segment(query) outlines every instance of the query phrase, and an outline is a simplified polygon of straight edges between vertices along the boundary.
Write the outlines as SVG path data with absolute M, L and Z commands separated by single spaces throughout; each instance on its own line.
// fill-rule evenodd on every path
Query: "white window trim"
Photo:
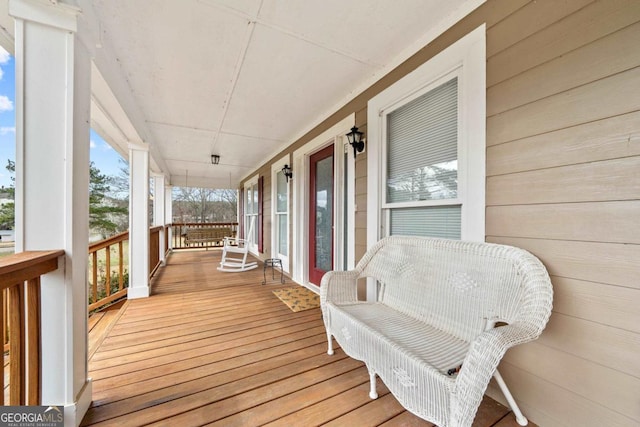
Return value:
M 272 202 L 271 235 L 272 249 L 271 253 L 274 258 L 281 258 L 283 270 L 288 273 L 290 272 L 289 264 L 290 256 L 286 256 L 279 254 L 278 250 L 277 221 L 277 173 L 281 171 L 285 164 L 291 165 L 290 160 L 290 156 L 287 155 L 271 165 L 272 182 Z M 291 222 L 291 211 L 290 207 L 291 197 L 291 178 L 287 185 L 287 214 L 288 218 L 287 235 L 288 253 L 291 254 L 290 235 L 289 225 Z
M 293 265 L 292 279 L 316 292 L 320 291 L 318 287 L 309 284 L 308 236 L 309 214 L 308 210 L 309 196 L 306 190 L 309 180 L 309 159 L 312 154 L 327 146 L 335 143 L 335 150 L 341 150 L 340 140 L 355 124 L 355 114 L 351 114 L 297 150 L 293 154 L 292 168 L 294 173 L 293 186 L 292 204 L 293 237 L 291 249 L 291 256 L 293 256 Z M 340 188 L 344 185 L 342 181 L 342 155 L 335 155 L 340 151 L 334 151 L 334 158 L 334 189 L 342 193 Z M 334 209 L 334 215 L 337 220 L 340 212 L 342 201 L 334 197 L 334 202 L 339 209 Z M 335 235 L 339 230 L 337 221 L 334 226 L 334 250 L 337 241 Z M 334 266 L 340 265 L 336 256 L 338 251 L 334 251 Z
M 244 217 L 248 216 L 247 215 L 247 208 L 246 201 L 248 192 L 252 186 L 257 185 L 259 180 L 259 175 L 255 175 L 244 183 L 244 198 L 243 202 L 245 205 L 243 211 Z M 249 247 L 249 252 L 256 256 L 259 256 L 258 251 L 258 244 L 257 239 Z M 259 217 L 258 213 L 254 214 L 256 219 L 254 223 L 254 234 L 260 225 L 258 223 Z M 246 222 L 244 222 L 244 239 L 248 239 L 248 234 L 249 230 L 247 226 Z
M 385 188 L 383 178 L 385 174 L 384 131 L 384 114 L 409 102 L 444 77 L 458 70 L 460 136 L 459 137 L 459 193 L 458 202 L 463 201 L 461 232 L 462 240 L 485 241 L 485 205 L 486 97 L 486 28 L 483 24 L 415 70 L 370 100 L 368 104 L 368 172 L 367 185 L 368 191 L 367 214 L 367 246 L 370 247 L 382 237 L 381 211 L 384 201 Z

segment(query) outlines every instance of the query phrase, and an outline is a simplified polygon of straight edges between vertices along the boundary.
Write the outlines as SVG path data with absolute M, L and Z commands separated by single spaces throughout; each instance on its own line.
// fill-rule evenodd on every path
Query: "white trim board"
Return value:
M 355 124 L 355 114 L 352 113 L 297 150 L 293 152 L 292 168 L 294 173 L 293 186 L 293 207 L 292 211 L 293 231 L 292 242 L 293 270 L 292 279 L 304 285 L 308 284 L 308 254 L 306 250 L 308 246 L 308 234 L 306 230 L 308 226 L 309 214 L 307 207 L 309 202 L 308 193 L 306 186 L 309 181 L 309 156 L 327 146 L 333 144 L 350 130 Z M 335 186 L 342 185 L 342 176 L 336 175 Z M 334 154 L 334 161 L 341 161 L 342 157 Z M 342 170 L 342 166 L 338 165 L 333 171 Z M 342 203 L 342 201 L 335 200 L 336 203 Z M 334 227 L 335 234 L 338 227 Z M 338 209 L 333 212 L 342 211 Z

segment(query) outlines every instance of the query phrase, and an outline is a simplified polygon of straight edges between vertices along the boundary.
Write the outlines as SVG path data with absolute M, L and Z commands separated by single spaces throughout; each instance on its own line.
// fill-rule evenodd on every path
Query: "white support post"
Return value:
M 173 223 L 172 206 L 172 193 L 173 187 L 168 184 L 165 188 L 165 223 L 171 224 Z M 168 239 L 168 246 L 169 250 L 173 249 L 172 245 L 173 239 L 172 241 L 173 235 L 173 228 L 171 225 L 168 229 L 166 238 Z
M 166 223 L 165 210 L 166 206 L 165 199 L 166 194 L 165 187 L 165 175 L 153 175 L 154 183 L 154 195 L 153 202 L 154 216 L 153 214 L 154 222 L 154 226 L 161 226 L 163 227 L 159 234 L 159 258 L 162 264 L 165 265 L 165 258 L 164 243 L 166 238 L 164 227 Z
M 128 298 L 132 299 L 148 297 L 150 293 L 149 280 L 149 162 L 149 151 L 148 146 L 129 143 L 130 181 L 129 224 L 129 281 Z
M 92 389 L 87 367 L 87 297 L 89 138 L 91 78 L 89 53 L 77 37 L 77 23 L 78 9 L 62 3 L 25 0 L 9 0 L 9 14 L 15 18 L 16 96 L 16 251 L 64 249 L 64 264 L 56 271 L 41 277 L 41 357 L 42 405 L 64 405 L 65 425 L 79 425 L 91 402 Z

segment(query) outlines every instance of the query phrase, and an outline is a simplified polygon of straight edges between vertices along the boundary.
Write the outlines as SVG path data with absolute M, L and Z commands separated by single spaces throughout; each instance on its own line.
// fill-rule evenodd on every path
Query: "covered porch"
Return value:
M 348 357 L 339 349 L 333 357 L 326 354 L 326 336 L 319 308 L 294 313 L 271 292 L 276 289 L 294 285 L 288 278 L 284 285 L 277 280 L 262 285 L 263 267 L 241 274 L 225 274 L 215 270 L 220 258 L 220 250 L 175 251 L 152 281 L 152 295 L 146 299 L 128 300 L 89 360 L 89 375 L 93 381 L 93 402 L 82 422 L 84 426 L 93 425 L 274 425 L 434 426 L 406 411 L 379 381 L 379 399 L 372 400 L 368 397 L 369 377 L 364 364 Z M 500 427 L 517 426 L 514 415 L 504 406 L 486 396 L 473 425 L 479 427 Z
M 636 0 L 446 0 L 394 2 L 361 0 L 296 2 L 297 8 L 276 0 L 211 0 L 138 2 L 107 0 L 0 0 L 0 44 L 16 57 L 15 126 L 16 143 L 15 218 L 16 259 L 0 267 L 16 324 L 26 319 L 25 329 L 14 328 L 12 361 L 21 360 L 10 402 L 64 406 L 65 425 L 94 424 L 296 424 L 296 417 L 339 425 L 419 425 L 425 423 L 405 413 L 389 393 L 372 402 L 366 395 L 367 372 L 360 363 L 340 355 L 327 356 L 320 312 L 291 313 L 260 283 L 262 270 L 219 277 L 215 250 L 165 254 L 180 236 L 172 233 L 172 187 L 236 188 L 242 201 L 237 221 L 241 237 L 255 223 L 252 253 L 262 260 L 286 254 L 285 269 L 298 284 L 320 283 L 310 275 L 312 261 L 326 260 L 330 270 L 350 269 L 381 236 L 425 232 L 453 220 L 452 237 L 518 246 L 538 256 L 550 272 L 555 294 L 553 317 L 540 340 L 508 351 L 500 368 L 527 416 L 539 425 L 636 426 L 640 419 L 640 310 L 640 226 L 640 174 L 640 3 Z M 90 127 L 130 161 L 128 299 L 103 341 L 87 339 L 87 266 Z M 388 186 L 393 142 L 385 130 L 393 113 L 438 88 L 442 78 L 460 88 L 447 93 L 462 114 L 451 120 L 450 158 L 426 159 L 435 143 L 397 145 L 398 173 L 456 162 L 461 197 L 425 200 L 428 191 L 406 190 L 407 200 L 391 198 L 400 187 Z M 513 416 L 490 400 L 484 402 L 475 425 L 512 425 Z M 367 139 L 363 152 L 348 144 L 346 133 L 357 127 Z M 311 239 L 312 218 L 336 218 Z M 323 197 L 309 198 L 316 181 L 327 182 Z M 329 165 L 324 180 L 314 177 L 319 164 Z M 413 169 L 414 147 L 426 157 Z M 412 120 L 406 129 L 415 130 L 422 120 Z M 375 287 L 369 285 L 367 298 L 375 300 Z M 501 399 L 490 385 L 488 395 Z

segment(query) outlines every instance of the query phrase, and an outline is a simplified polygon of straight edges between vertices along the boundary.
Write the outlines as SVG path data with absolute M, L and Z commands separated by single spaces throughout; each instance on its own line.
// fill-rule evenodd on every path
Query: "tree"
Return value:
M 175 222 L 234 222 L 237 218 L 237 191 L 225 189 L 219 190 L 208 189 L 202 188 L 189 188 L 179 187 L 174 189 L 173 198 L 173 213 Z
M 110 188 L 108 195 L 106 196 L 114 206 L 120 207 L 128 211 L 129 201 L 129 163 L 125 160 L 119 157 L 119 171 L 117 175 L 113 176 L 109 176 L 108 181 Z M 129 215 L 117 215 L 112 219 L 115 224 L 116 222 L 116 231 L 120 232 L 128 230 Z
M 113 234 L 118 230 L 118 226 L 115 221 L 116 218 L 128 214 L 128 208 L 115 205 L 107 195 L 110 190 L 109 177 L 101 173 L 92 161 L 90 164 L 89 203 L 89 223 L 90 229 L 94 232 L 99 233 L 105 238 L 109 235 Z
M 0 206 L 0 229 L 9 230 L 15 228 L 15 202 L 9 202 Z M 2 192 L 4 193 L 6 198 L 13 199 L 15 198 L 15 177 L 12 175 L 15 174 L 15 162 L 8 159 L 7 162 L 6 169 L 12 174 L 11 178 L 12 184 L 7 188 L 2 187 Z

